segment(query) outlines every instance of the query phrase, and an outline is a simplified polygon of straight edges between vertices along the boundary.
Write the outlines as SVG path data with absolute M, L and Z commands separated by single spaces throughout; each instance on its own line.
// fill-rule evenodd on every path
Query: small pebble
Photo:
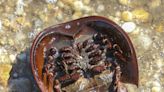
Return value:
M 57 6 L 61 7 L 59 8 L 64 8 L 64 6 L 65 6 L 63 2 L 59 1 L 57 2 Z
M 119 3 L 123 5 L 128 5 L 130 2 L 130 0 L 119 0 Z
M 119 17 L 115 17 L 114 16 L 113 21 L 119 25 L 120 21 L 120 18 Z
M 138 44 L 139 42 L 141 46 L 146 50 L 152 45 L 152 39 L 147 35 L 143 33 L 141 33 L 138 37 Z
M 9 63 L 10 61 L 10 60 L 7 54 L 2 54 L 0 57 L 0 63 Z
M 77 1 L 79 0 L 76 1 L 73 3 L 74 7 L 75 10 L 78 11 L 83 10 L 84 6 L 82 2 L 83 1 Z
M 62 20 L 63 19 L 63 15 L 61 14 L 64 14 L 60 11 L 59 11 L 56 17 L 58 20 Z
M 56 0 L 45 0 L 47 4 L 48 3 L 56 3 L 58 1 Z
M 160 68 L 164 66 L 163 58 L 160 58 L 156 60 L 157 67 Z
M 16 6 L 16 10 L 15 14 L 20 15 L 24 15 L 25 12 L 24 11 L 25 2 L 24 4 L 23 0 L 18 0 Z
M 16 22 L 22 25 L 26 22 L 26 21 L 25 17 L 18 17 L 17 19 L 16 17 Z
M 19 77 L 18 76 L 18 73 L 14 73 L 13 76 L 15 78 Z
M 90 2 L 90 0 L 82 0 L 84 4 L 88 5 Z
M 156 31 L 159 32 L 164 32 L 164 23 L 159 22 L 161 23 L 157 24 L 157 26 L 155 28 Z
M 131 21 L 133 18 L 132 13 L 128 11 L 123 11 L 121 15 L 122 20 L 127 21 Z
M 153 76 L 154 79 L 158 80 L 160 76 L 158 73 L 155 73 Z M 160 85 L 158 81 L 159 87 Z
M 116 17 L 120 17 L 121 16 L 121 12 L 119 11 L 118 10 L 115 14 Z
M 162 51 L 159 53 L 161 57 L 164 57 L 164 51 Z
M 161 86 L 159 82 L 160 81 L 153 81 L 153 84 L 152 82 L 153 86 L 160 87 Z
M 73 3 L 73 8 L 75 11 L 76 12 L 81 12 L 90 13 L 92 9 L 87 5 L 84 5 L 82 1 L 78 1 L 78 0 Z
M 4 87 L 0 85 L 0 92 L 2 92 L 6 89 Z
M 9 27 L 11 23 L 10 23 L 9 19 L 3 19 L 2 22 L 3 25 L 7 27 Z
M 84 13 L 88 13 L 88 14 L 92 12 L 92 8 L 91 8 L 88 6 L 84 6 L 83 11 L 84 9 Z
M 151 92 L 161 92 L 163 91 L 160 91 L 160 87 L 152 87 Z
M 16 56 L 12 54 L 10 55 L 9 56 L 9 57 L 11 61 L 11 62 L 15 62 L 14 61 L 16 58 Z
M 13 47 L 14 43 L 13 39 L 8 39 L 8 43 L 11 47 L 12 45 Z
M 125 22 L 122 26 L 122 27 L 125 31 L 125 32 L 129 33 L 133 31 L 134 31 L 135 27 L 136 29 L 136 24 L 133 22 Z
M 97 11 L 97 12 L 101 12 L 105 10 L 105 9 L 104 5 L 100 4 L 99 6 L 98 4 Z
M 26 36 L 23 32 L 19 31 L 21 32 L 17 32 L 17 34 L 15 36 L 15 40 L 13 41 L 17 42 L 17 44 L 21 43 L 19 42 L 25 39 L 26 37 Z
M 136 27 L 134 31 L 133 30 L 132 34 L 137 35 L 140 33 L 141 29 L 140 27 Z
M 135 19 L 141 22 L 147 22 L 149 18 L 149 13 L 143 9 L 142 8 L 140 9 L 136 9 L 132 11 L 132 14 Z
M 82 12 L 78 11 L 74 13 L 72 17 L 74 18 L 72 19 L 76 19 L 80 17 L 81 15 L 82 17 Z

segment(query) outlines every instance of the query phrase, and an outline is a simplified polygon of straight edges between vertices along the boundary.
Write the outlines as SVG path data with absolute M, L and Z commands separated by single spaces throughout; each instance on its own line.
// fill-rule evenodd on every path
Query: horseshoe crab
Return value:
M 34 77 L 39 87 L 42 92 L 92 92 L 90 91 L 99 92 L 127 92 L 127 89 L 121 83 L 129 83 L 134 84 L 138 86 L 138 68 L 136 56 L 135 51 L 131 42 L 127 34 L 123 30 L 122 28 L 112 21 L 108 19 L 102 17 L 96 16 L 89 16 L 91 17 L 86 17 L 75 20 L 46 28 L 46 29 L 38 34 L 35 39 L 31 48 L 30 58 L 31 64 L 32 69 Z

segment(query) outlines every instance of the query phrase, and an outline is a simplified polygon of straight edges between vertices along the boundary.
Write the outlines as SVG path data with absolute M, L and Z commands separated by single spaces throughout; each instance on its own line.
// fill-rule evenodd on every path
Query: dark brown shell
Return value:
M 30 58 L 32 70 L 34 76 L 37 83 L 39 87 L 42 92 L 49 92 L 53 91 L 51 89 L 52 85 L 45 85 L 45 81 L 42 81 L 41 78 L 42 74 L 42 70 L 44 63 L 44 48 L 49 49 L 51 45 L 55 45 L 56 47 L 60 47 L 67 46 L 71 45 L 72 41 L 72 39 L 76 39 L 79 42 L 90 36 L 98 31 L 101 33 L 103 33 L 112 38 L 113 42 L 117 43 L 120 47 L 124 53 L 124 57 L 126 57 L 126 61 L 128 62 L 120 62 L 120 64 L 122 69 L 121 73 L 122 71 L 121 81 L 125 83 L 130 83 L 134 84 L 138 86 L 138 68 L 136 56 L 133 46 L 128 36 L 123 30 L 122 28 L 112 21 L 108 19 L 102 17 L 96 16 L 89 16 L 91 17 L 86 17 L 75 20 L 46 28 L 46 29 L 38 34 L 35 39 L 31 48 Z M 53 38 L 55 43 L 52 44 L 51 42 Z

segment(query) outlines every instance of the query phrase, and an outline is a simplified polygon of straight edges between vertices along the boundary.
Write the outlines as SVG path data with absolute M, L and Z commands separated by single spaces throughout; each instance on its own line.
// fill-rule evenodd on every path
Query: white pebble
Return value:
M 3 92 L 5 91 L 5 86 L 4 88 L 1 84 L 0 87 L 0 91 Z
M 125 5 L 127 5 L 131 2 L 128 0 L 119 0 L 119 3 Z
M 63 2 L 59 1 L 57 2 L 57 6 L 61 7 L 59 8 L 64 8 L 64 6 L 65 6 Z
M 73 7 L 76 12 L 78 11 L 79 12 L 84 11 L 85 13 L 89 13 L 92 9 L 88 6 L 83 4 L 83 2 L 81 1 L 77 1 L 79 0 L 75 1 L 73 4 Z
M 119 11 L 118 10 L 115 14 L 116 17 L 120 17 L 121 16 L 121 12 Z
M 80 1 L 76 1 L 72 4 L 74 4 L 74 9 L 77 11 L 79 11 L 83 9 L 84 7 L 83 3 Z
M 125 31 L 125 32 L 129 33 L 133 31 L 134 31 L 135 27 L 136 29 L 136 24 L 133 22 L 125 22 L 122 26 L 122 27 Z
M 13 75 L 14 78 L 17 78 L 18 76 L 17 72 L 16 74 L 15 72 Z
M 160 87 L 161 86 L 159 82 L 158 81 L 154 81 L 153 84 L 153 86 Z
M 102 4 L 98 5 L 97 10 L 97 12 L 101 12 L 104 11 L 105 8 L 104 5 L 100 5 Z
M 143 33 L 141 33 L 138 37 L 138 41 L 145 50 L 146 50 L 152 45 L 152 41 L 150 37 L 147 35 Z
M 10 55 L 9 56 L 9 57 L 12 63 L 15 59 L 16 57 L 16 56 L 12 54 Z
M 160 87 L 152 87 L 151 92 L 161 92 L 163 91 L 160 91 Z
M 23 0 L 18 0 L 17 3 L 16 8 L 16 12 L 14 12 L 18 15 L 23 15 L 24 14 L 24 10 L 25 2 L 24 4 Z
M 17 32 L 17 34 L 15 36 L 16 42 L 20 43 L 20 41 L 24 40 L 26 38 L 25 33 L 24 35 L 22 31 L 19 32 Z
M 160 68 L 164 66 L 163 58 L 160 58 L 156 60 L 157 67 Z
M 46 0 L 47 3 L 56 3 L 58 1 L 56 0 Z

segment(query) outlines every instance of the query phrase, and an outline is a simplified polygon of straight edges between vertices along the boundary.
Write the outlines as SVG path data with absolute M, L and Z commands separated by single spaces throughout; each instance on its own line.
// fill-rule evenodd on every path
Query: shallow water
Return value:
M 31 45 L 35 36 L 41 31 L 45 28 L 56 24 L 63 23 L 67 21 L 75 19 L 86 16 L 94 15 L 103 16 L 108 18 L 114 21 L 119 25 L 123 27 L 124 24 L 125 30 L 128 34 L 131 39 L 136 51 L 138 61 L 139 73 L 139 86 L 138 88 L 132 85 L 127 85 L 130 92 L 164 92 L 164 47 L 164 8 L 163 3 L 164 5 L 164 0 L 0 0 L 0 64 L 1 62 L 0 69 L 0 74 L 2 75 L 0 78 L 0 90 L 6 91 L 7 87 L 6 88 L 8 78 L 14 76 L 15 81 L 20 78 L 24 78 L 26 74 L 21 73 L 27 70 L 17 71 L 24 66 L 15 65 L 19 62 L 23 62 L 26 58 L 28 60 L 29 53 L 29 49 L 28 49 Z M 27 85 L 32 84 L 30 78 L 26 82 L 22 82 Z M 12 65 L 15 70 L 11 74 L 11 76 L 9 75 Z M 129 30 L 125 24 L 129 25 L 134 30 Z M 35 87 L 31 87 L 32 91 Z M 17 75 L 14 75 L 16 70 Z M 12 87 L 8 88 L 12 90 Z M 15 84 L 13 85 L 20 86 Z

